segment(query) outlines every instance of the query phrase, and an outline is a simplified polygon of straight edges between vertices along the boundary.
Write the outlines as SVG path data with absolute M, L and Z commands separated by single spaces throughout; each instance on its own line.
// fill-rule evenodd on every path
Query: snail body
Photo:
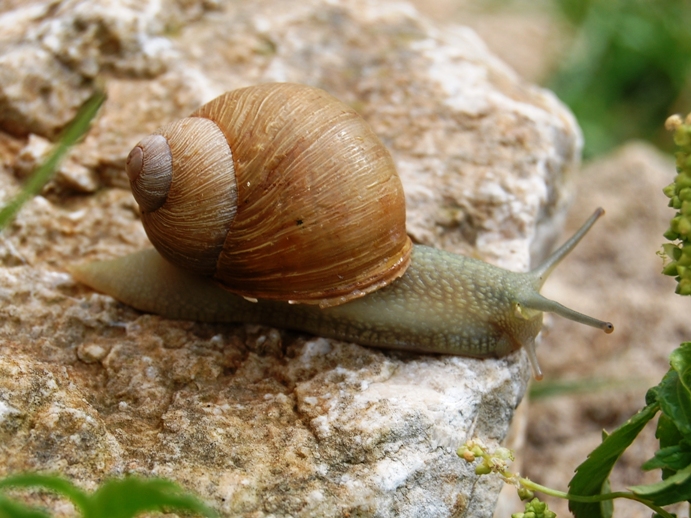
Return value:
M 137 309 L 170 318 L 217 322 L 247 322 L 287 328 L 377 347 L 478 357 L 503 356 L 522 347 L 528 352 L 536 379 L 542 376 L 535 353 L 535 343 L 545 310 L 611 333 L 613 325 L 576 312 L 541 296 L 539 290 L 551 271 L 569 253 L 603 213 L 599 208 L 575 235 L 532 272 L 511 272 L 478 260 L 419 245 L 412 245 L 405 232 L 405 209 L 402 188 L 389 154 L 357 114 L 320 90 L 299 85 L 281 84 L 253 87 L 231 92 L 204 106 L 193 115 L 142 140 L 128 157 L 128 172 L 147 233 L 156 248 L 108 261 L 89 263 L 71 269 L 76 279 Z M 207 128 L 212 145 L 190 136 L 190 128 Z M 268 244 L 263 245 L 257 227 L 269 220 Z M 322 115 L 333 122 L 335 129 L 308 121 Z M 241 151 L 228 135 L 232 133 L 245 136 Z M 200 208 L 200 220 L 190 214 L 210 198 L 213 208 Z M 214 225 L 219 218 L 224 226 L 205 233 L 203 225 Z M 179 234 L 185 234 L 181 249 L 173 248 Z M 194 188 L 195 180 L 205 183 L 208 176 L 213 184 Z M 259 208 L 261 195 L 267 196 L 268 208 Z M 229 273 L 219 272 L 226 263 L 234 263 Z M 249 162 L 255 176 L 243 176 Z M 325 152 L 322 162 L 308 155 Z M 179 173 L 180 166 L 192 163 L 188 172 Z M 234 204 L 230 209 L 215 207 L 223 202 Z M 163 208 L 163 220 L 151 222 Z M 343 231 L 338 225 L 339 217 L 347 221 Z M 319 231 L 326 233 L 324 239 L 312 235 Z M 339 117 L 348 121 L 344 126 L 338 126 Z M 359 230 L 363 240 L 354 244 Z M 261 263 L 254 274 L 252 263 Z M 146 176 L 153 169 L 153 181 Z M 160 172 L 172 171 L 172 178 Z M 301 276 L 301 267 L 310 272 Z

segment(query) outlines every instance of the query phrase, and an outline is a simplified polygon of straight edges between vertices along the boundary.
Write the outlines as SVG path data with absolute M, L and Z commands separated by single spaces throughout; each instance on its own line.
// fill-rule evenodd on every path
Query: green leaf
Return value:
M 603 518 L 612 518 L 614 511 L 614 504 L 613 500 L 604 500 L 599 503 L 601 513 Z M 602 487 L 601 493 L 606 494 L 611 493 L 611 487 L 609 479 L 606 479 Z
M 656 432 L 656 438 L 659 439 L 661 448 L 664 448 L 674 446 L 680 443 L 684 438 L 672 419 L 663 413 L 659 417 Z
M 608 486 L 604 486 L 614 464 L 624 451 L 638 435 L 642 429 L 655 415 L 660 407 L 655 403 L 645 407 L 625 423 L 611 433 L 603 441 L 576 470 L 576 474 L 569 483 L 570 494 L 582 496 L 588 496 L 600 494 Z M 605 518 L 599 503 L 584 503 L 569 501 L 569 508 L 577 518 Z
M 129 518 L 145 511 L 164 511 L 168 509 L 183 510 L 207 516 L 213 517 L 217 514 L 195 497 L 184 493 L 176 484 L 171 481 L 160 479 L 144 479 L 136 477 L 128 477 L 123 479 L 114 479 L 107 481 L 92 495 L 89 512 L 84 514 L 84 518 Z
M 49 518 L 51 516 L 41 510 L 31 508 L 23 504 L 14 501 L 0 494 L 0 518 Z
M 663 413 L 665 414 L 673 421 L 679 432 L 685 436 L 691 437 L 691 393 L 684 384 L 684 382 L 677 371 L 673 369 L 666 374 L 656 389 L 658 402 Z
M 643 464 L 642 469 L 647 471 L 654 469 L 668 469 L 676 471 L 683 470 L 686 466 L 691 465 L 691 448 L 687 442 L 684 441 L 676 445 L 662 448 L 656 452 L 654 457 Z
M 79 509 L 83 512 L 89 507 L 88 495 L 69 481 L 59 476 L 34 473 L 24 473 L 10 476 L 0 480 L 0 489 L 10 487 L 38 487 L 56 492 L 70 499 L 75 505 Z
M 646 499 L 650 500 L 655 504 L 661 506 L 691 500 L 691 464 L 673 475 L 660 482 L 652 484 L 633 486 L 629 488 L 632 492 Z
M 56 492 L 70 499 L 81 512 L 84 518 L 129 518 L 146 511 L 161 511 L 176 510 L 187 511 L 215 518 L 216 513 L 192 495 L 183 493 L 181 488 L 172 481 L 160 479 L 146 479 L 135 477 L 129 477 L 122 479 L 112 479 L 103 483 L 97 491 L 89 495 L 67 480 L 59 476 L 26 473 L 8 477 L 0 481 L 0 489 L 8 487 L 38 487 Z M 46 514 L 28 514 L 32 518 L 45 518 Z M 10 513 L 6 516 L 19 518 L 26 515 Z M 4 518 L 2 508 L 0 504 L 0 518 Z M 10 501 L 10 505 L 20 505 Z
M 87 132 L 91 121 L 106 98 L 105 94 L 98 89 L 82 106 L 75 117 L 64 130 L 59 141 L 44 163 L 40 165 L 28 180 L 19 194 L 0 210 L 0 229 L 7 225 L 16 214 L 24 203 L 39 192 L 48 181 L 59 164 L 67 153 L 70 147 L 77 143 L 82 136 Z
M 670 354 L 670 363 L 672 367 L 679 375 L 680 381 L 688 393 L 691 393 L 691 342 L 684 342 Z

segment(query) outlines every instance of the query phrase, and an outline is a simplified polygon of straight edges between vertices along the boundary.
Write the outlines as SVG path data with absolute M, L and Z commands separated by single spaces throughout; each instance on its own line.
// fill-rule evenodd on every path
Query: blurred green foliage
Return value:
M 97 490 L 91 493 L 85 492 L 63 476 L 37 473 L 19 473 L 0 480 L 0 518 L 51 518 L 50 514 L 42 509 L 28 506 L 3 494 L 2 490 L 10 488 L 38 488 L 55 493 L 70 500 L 83 518 L 132 518 L 146 512 L 154 511 L 167 513 L 179 511 L 215 518 L 217 513 L 192 494 L 186 493 L 176 484 L 170 480 L 133 476 L 105 480 Z
M 671 149 L 661 123 L 675 111 L 687 111 L 691 99 L 691 3 L 687 0 L 552 0 L 558 11 L 574 29 L 574 39 L 568 51 L 547 84 L 574 112 L 584 132 L 586 158 L 599 154 L 630 138 L 644 138 L 667 150 Z

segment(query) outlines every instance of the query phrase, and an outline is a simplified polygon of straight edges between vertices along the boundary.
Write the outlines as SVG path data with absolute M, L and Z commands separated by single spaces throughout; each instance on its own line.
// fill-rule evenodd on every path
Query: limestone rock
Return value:
M 19 49 L 45 55 L 52 92 L 73 92 L 67 103 L 58 95 L 35 102 L 31 89 L 0 78 L 1 126 L 17 135 L 51 135 L 68 120 L 100 74 L 110 97 L 87 138 L 71 153 L 76 163 L 97 175 L 98 193 L 76 199 L 65 191 L 31 200 L 0 239 L 0 371 L 4 373 L 0 387 L 0 475 L 24 469 L 62 470 L 81 486 L 92 489 L 107 476 L 135 473 L 174 478 L 229 516 L 491 516 L 500 481 L 475 476 L 471 467 L 456 457 L 455 447 L 475 436 L 490 444 L 503 440 L 530 375 L 523 352 L 493 361 L 384 351 L 258 326 L 230 326 L 170 321 L 137 312 L 73 282 L 66 267 L 81 260 L 111 257 L 148 246 L 133 199 L 125 189 L 124 160 L 130 148 L 145 134 L 228 89 L 266 81 L 296 81 L 321 87 L 359 109 L 391 151 L 406 189 L 409 231 L 417 241 L 470 254 L 519 271 L 547 251 L 569 194 L 564 185 L 579 161 L 580 135 L 571 115 L 547 92 L 525 83 L 489 53 L 473 32 L 461 27 L 437 27 L 422 19 L 409 4 L 368 0 L 284 2 L 268 0 L 246 3 L 143 2 L 152 9 L 113 11 L 109 0 L 44 4 L 41 17 L 18 8 L 0 18 L 3 27 L 13 15 L 25 25 L 2 40 L 5 77 L 22 78 L 27 72 L 7 58 Z M 8 166 L 0 170 L 3 200 L 16 191 L 18 182 Z
M 80 104 L 86 100 L 92 91 L 79 75 L 66 68 L 44 49 L 38 46 L 26 44 L 20 44 L 13 47 L 3 49 L 0 58 L 0 112 L 2 116 L 0 128 L 13 134 L 21 136 L 32 133 L 52 138 L 75 114 Z
M 94 90 L 96 76 L 105 73 L 135 77 L 154 77 L 164 72 L 174 55 L 171 51 L 171 40 L 164 35 L 214 6 L 212 2 L 190 2 L 183 9 L 183 3 L 142 0 L 135 3 L 101 0 L 94 2 L 86 0 L 69 0 L 60 2 L 45 2 L 19 7 L 0 16 L 0 67 L 0 111 L 3 115 L 0 125 L 4 130 L 20 135 L 32 133 L 51 138 L 74 116 L 77 108 Z
M 42 190 L 43 194 L 58 191 L 70 191 L 82 193 L 93 193 L 98 189 L 99 185 L 98 179 L 93 170 L 86 167 L 76 159 L 73 153 L 65 159 L 57 168 L 54 178 L 46 184 Z M 47 159 L 53 148 L 48 140 L 34 134 L 30 134 L 26 145 L 20 150 L 15 159 L 12 168 L 18 177 L 24 179 L 28 177 Z

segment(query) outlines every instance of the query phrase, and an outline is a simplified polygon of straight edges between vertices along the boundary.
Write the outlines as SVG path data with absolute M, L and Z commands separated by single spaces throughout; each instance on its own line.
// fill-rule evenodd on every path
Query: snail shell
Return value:
M 412 244 L 405 230 L 405 204 L 403 188 L 389 153 L 364 120 L 355 111 L 322 90 L 298 84 L 282 83 L 258 85 L 229 92 L 202 106 L 190 116 L 167 125 L 140 141 L 127 158 L 127 172 L 147 235 L 160 254 L 175 265 L 195 273 L 214 277 L 225 289 L 249 299 L 266 299 L 333 306 L 367 294 L 402 276 L 409 264 Z

